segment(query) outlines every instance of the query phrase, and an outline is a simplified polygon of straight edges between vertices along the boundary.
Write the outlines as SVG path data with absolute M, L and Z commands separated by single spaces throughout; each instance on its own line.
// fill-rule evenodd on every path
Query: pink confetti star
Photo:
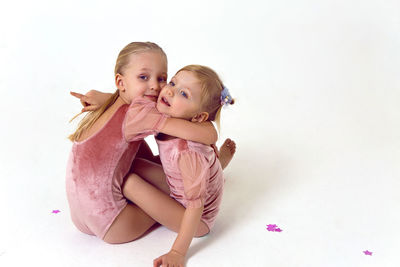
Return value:
M 52 213 L 56 214 L 60 212 L 60 210 L 53 210 Z
M 276 224 L 271 224 L 267 225 L 267 230 L 270 231 L 277 232 L 281 232 L 283 231 L 279 228 L 278 228 Z
M 362 252 L 366 255 L 368 255 L 372 256 L 372 252 L 371 252 L 367 250 Z

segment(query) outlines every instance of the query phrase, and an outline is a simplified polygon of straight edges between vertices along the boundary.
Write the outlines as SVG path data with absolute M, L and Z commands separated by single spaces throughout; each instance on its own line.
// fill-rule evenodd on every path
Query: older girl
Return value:
M 119 54 L 115 68 L 115 83 L 118 89 L 98 110 L 90 113 L 81 121 L 77 130 L 70 137 L 73 144 L 67 167 L 66 183 L 67 195 L 70 207 L 72 220 L 78 229 L 85 233 L 96 236 L 109 243 L 117 243 L 130 241 L 139 237 L 156 222 L 137 205 L 128 202 L 122 192 L 124 183 L 142 140 L 132 133 L 132 129 L 140 125 L 143 131 L 149 133 L 161 132 L 209 144 L 215 143 L 217 137 L 215 130 L 211 123 L 191 123 L 185 120 L 174 119 L 158 113 L 148 117 L 149 110 L 138 110 L 131 106 L 132 99 L 140 99 L 146 101 L 156 101 L 162 87 L 166 84 L 167 74 L 167 59 L 165 54 L 159 46 L 153 43 L 146 43 L 134 42 L 126 46 Z M 184 210 L 180 204 L 165 195 L 158 204 L 161 209 L 174 210 L 177 216 L 183 216 Z M 145 116 L 149 118 L 145 121 L 137 121 L 132 125 L 131 117 L 140 118 Z M 170 222 L 165 222 L 167 226 L 173 228 L 179 226 Z

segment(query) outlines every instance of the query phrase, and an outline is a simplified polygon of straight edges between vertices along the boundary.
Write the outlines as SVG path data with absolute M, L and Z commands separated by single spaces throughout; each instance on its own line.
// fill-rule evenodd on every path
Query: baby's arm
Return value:
M 183 266 L 185 258 L 191 242 L 196 233 L 201 226 L 203 226 L 203 231 L 196 236 L 202 236 L 210 231 L 203 221 L 201 223 L 201 218 L 204 208 L 204 204 L 206 200 L 206 182 L 210 176 L 210 172 L 206 158 L 203 155 L 193 151 L 188 150 L 181 153 L 178 158 L 178 167 L 180 171 L 184 189 L 184 196 L 186 204 L 186 209 L 182 218 L 179 230 L 178 235 L 170 251 L 166 254 L 158 258 L 154 262 L 154 266 L 179 266 Z
M 188 208 L 185 210 L 180 229 L 177 237 L 170 251 L 166 254 L 165 254 L 154 260 L 154 266 L 184 266 L 185 258 L 191 242 L 197 230 L 204 207 L 202 206 L 199 208 Z
M 85 95 L 78 93 L 74 92 L 70 92 L 71 95 L 79 99 L 84 108 L 83 107 L 82 112 L 90 111 L 94 111 L 101 107 L 112 95 L 112 93 L 105 93 L 95 90 L 89 90 Z M 154 156 L 148 144 L 144 141 L 141 145 L 137 154 L 137 157 L 144 158 L 151 161 L 156 163 L 161 164 L 159 156 Z
M 218 135 L 214 127 L 211 122 L 196 123 L 181 119 L 175 118 L 168 118 L 166 122 L 160 131 L 161 132 L 169 135 L 178 137 L 182 139 L 189 140 L 201 143 L 208 145 L 216 143 Z M 84 95 L 77 93 L 71 92 L 71 96 L 72 95 L 80 99 L 83 106 L 82 112 L 89 111 L 93 111 L 99 108 L 112 94 L 107 93 L 103 93 L 95 90 L 91 90 Z
M 126 115 L 124 125 L 124 131 L 127 141 L 133 141 L 145 138 L 146 136 L 159 133 L 159 132 L 178 137 L 182 139 L 191 140 L 209 145 L 215 143 L 217 139 L 217 133 L 211 122 L 204 122 L 200 123 L 196 122 L 191 122 L 183 119 L 171 118 L 166 115 L 159 112 L 156 107 L 156 103 L 144 98 L 137 98 L 132 101 Z
M 183 139 L 197 142 L 202 143 L 208 145 L 216 143 L 218 136 L 217 132 L 212 123 L 208 121 L 200 123 L 187 121 L 187 120 L 175 118 L 167 118 L 165 124 L 161 127 L 160 132 Z

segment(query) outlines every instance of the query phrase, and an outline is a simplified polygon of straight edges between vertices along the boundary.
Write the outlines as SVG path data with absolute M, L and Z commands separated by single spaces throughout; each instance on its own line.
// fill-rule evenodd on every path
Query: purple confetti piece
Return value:
M 276 224 L 270 224 L 268 225 L 267 226 L 267 230 L 269 231 L 278 232 L 282 232 L 282 229 L 278 228 Z
M 53 210 L 52 213 L 56 214 L 60 212 L 60 210 Z
M 366 255 L 372 256 L 372 252 L 371 252 L 367 250 L 362 252 Z

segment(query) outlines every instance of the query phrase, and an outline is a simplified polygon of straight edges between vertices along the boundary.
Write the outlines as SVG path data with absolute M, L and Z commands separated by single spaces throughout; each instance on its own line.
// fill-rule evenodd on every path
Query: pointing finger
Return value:
M 75 92 L 73 92 L 71 90 L 70 94 L 75 97 L 80 98 L 84 97 L 85 96 L 79 93 Z

